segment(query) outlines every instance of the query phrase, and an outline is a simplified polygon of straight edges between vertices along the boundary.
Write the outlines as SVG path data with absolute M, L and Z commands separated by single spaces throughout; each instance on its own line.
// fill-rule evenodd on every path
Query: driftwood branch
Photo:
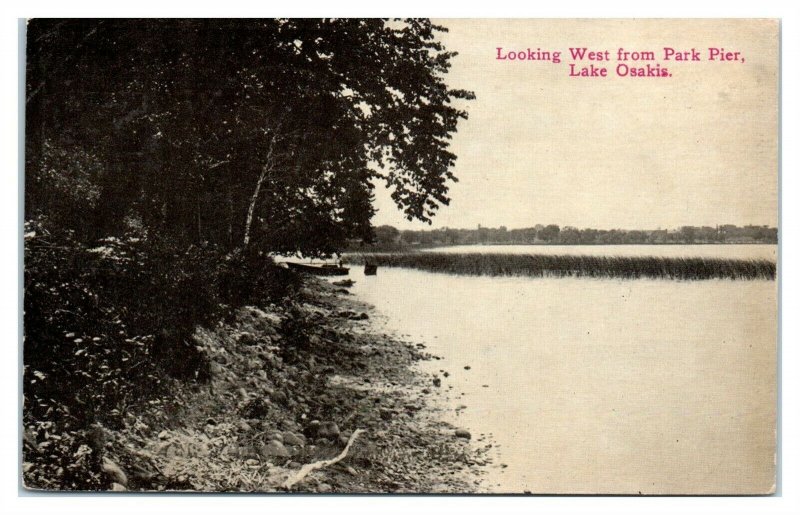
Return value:
M 346 457 L 352 445 L 358 436 L 365 431 L 362 429 L 356 429 L 351 436 L 342 452 L 337 456 L 331 459 L 316 462 L 304 465 L 293 478 L 287 479 L 285 483 L 281 486 L 286 489 L 289 490 L 296 484 L 303 480 L 311 472 L 336 464 Z

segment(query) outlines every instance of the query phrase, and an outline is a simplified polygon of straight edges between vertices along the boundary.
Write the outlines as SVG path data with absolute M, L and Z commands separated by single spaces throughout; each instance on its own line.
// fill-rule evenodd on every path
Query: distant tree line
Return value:
M 743 227 L 727 224 L 714 227 L 706 226 L 684 226 L 677 229 L 634 230 L 614 229 L 608 230 L 587 228 L 581 229 L 569 226 L 562 227 L 552 224 L 510 230 L 505 227 L 493 228 L 480 226 L 475 229 L 458 229 L 446 228 L 430 230 L 400 230 L 388 225 L 379 226 L 375 230 L 375 246 L 381 248 L 401 248 L 411 246 L 463 245 L 482 244 L 579 244 L 592 245 L 625 244 L 651 244 L 778 243 L 778 228 L 764 226 L 748 225 Z

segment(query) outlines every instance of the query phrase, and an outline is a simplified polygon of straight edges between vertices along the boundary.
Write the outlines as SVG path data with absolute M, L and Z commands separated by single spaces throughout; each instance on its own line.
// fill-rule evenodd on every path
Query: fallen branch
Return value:
M 328 460 L 324 460 L 304 465 L 293 478 L 287 479 L 285 483 L 282 485 L 284 489 L 289 490 L 296 484 L 304 479 L 311 472 L 336 464 L 346 457 L 350 448 L 358 436 L 365 431 L 362 429 L 356 429 L 351 436 L 342 452 L 337 456 Z

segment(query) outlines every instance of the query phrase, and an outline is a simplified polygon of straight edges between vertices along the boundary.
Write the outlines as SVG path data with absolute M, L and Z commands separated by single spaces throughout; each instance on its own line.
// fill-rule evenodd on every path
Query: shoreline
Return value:
M 440 382 L 414 365 L 421 361 L 440 359 L 424 351 L 424 346 L 380 331 L 371 320 L 374 308 L 349 296 L 347 290 L 310 276 L 290 304 L 241 308 L 234 319 L 210 329 L 198 329 L 195 338 L 199 349 L 210 358 L 211 379 L 205 384 L 174 381 L 173 396 L 148 403 L 144 409 L 129 411 L 121 427 L 92 426 L 98 443 L 91 450 L 110 491 L 361 493 L 404 493 L 408 494 L 487 493 L 481 484 L 482 466 L 489 464 L 488 446 L 472 440 L 468 432 L 442 420 L 445 394 Z M 324 465 L 295 483 L 302 467 L 313 463 Z M 29 489 L 37 471 L 27 468 L 24 482 Z M 342 460 L 326 465 L 322 462 L 338 458 Z

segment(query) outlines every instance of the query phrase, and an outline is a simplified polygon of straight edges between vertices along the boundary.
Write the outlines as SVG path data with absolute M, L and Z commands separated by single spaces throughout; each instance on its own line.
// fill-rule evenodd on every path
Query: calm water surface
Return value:
M 405 269 L 380 268 L 376 277 L 364 277 L 360 267 L 352 267 L 353 294 L 375 306 L 381 323 L 391 330 L 427 344 L 429 351 L 445 358 L 420 365 L 428 372 L 448 371 L 450 376 L 442 380 L 451 405 L 450 422 L 469 429 L 475 437 L 492 435 L 494 464 L 487 469 L 485 489 L 496 492 L 627 493 L 684 493 L 765 492 L 773 483 L 776 382 L 776 283 L 772 281 L 693 281 L 453 276 Z M 747 251 L 768 258 L 767 250 L 746 244 Z

